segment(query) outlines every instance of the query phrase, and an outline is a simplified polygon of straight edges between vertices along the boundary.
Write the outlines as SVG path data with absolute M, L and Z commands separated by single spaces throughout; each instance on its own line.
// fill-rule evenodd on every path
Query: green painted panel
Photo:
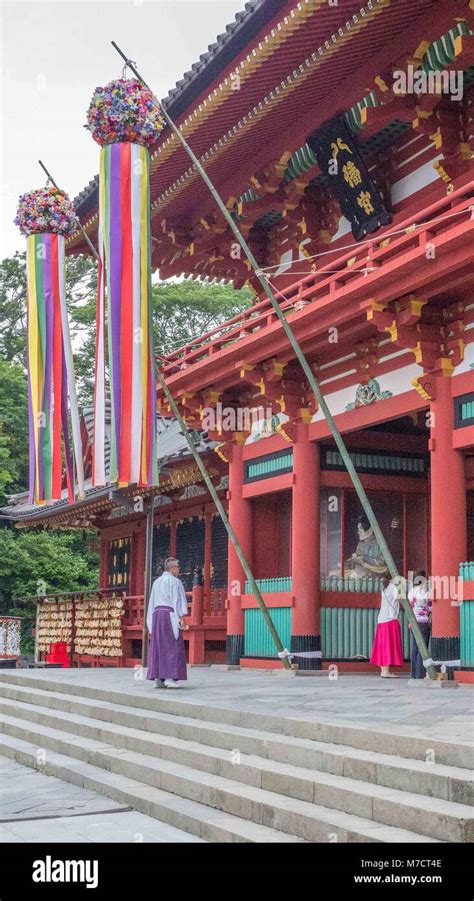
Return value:
M 460 657 L 462 666 L 474 667 L 474 600 L 464 600 L 460 607 Z
M 411 638 L 410 631 L 408 627 L 408 621 L 404 612 L 402 612 L 400 618 L 402 637 L 403 656 L 404 660 L 409 660 L 411 657 Z
M 470 561 L 468 562 L 463 562 L 459 564 L 459 576 L 461 581 L 474 581 L 474 562 Z
M 410 458 L 376 454 L 372 454 L 350 453 L 351 459 L 356 469 L 362 469 L 389 472 L 411 472 L 424 473 L 426 470 L 426 463 L 424 459 L 420 458 Z M 325 451 L 325 465 L 343 467 L 342 457 L 338 451 Z
M 324 659 L 351 659 L 370 658 L 379 610 L 375 608 L 362 608 L 340 607 L 336 608 L 322 607 L 321 612 L 321 646 Z M 402 611 L 400 618 L 402 637 L 403 656 L 405 660 L 410 659 L 410 636 L 405 615 Z M 473 647 L 474 645 L 474 615 L 473 617 Z
M 368 107 L 374 107 L 380 105 L 374 92 L 371 92 L 363 98 L 345 113 L 346 122 L 351 131 L 359 131 L 362 127 L 362 111 Z
M 246 469 L 246 476 L 250 479 L 264 476 L 270 474 L 275 474 L 284 469 L 292 468 L 293 464 L 293 453 L 291 452 L 283 454 L 281 456 L 272 458 L 268 460 L 252 462 L 248 462 Z
M 306 144 L 294 152 L 289 160 L 285 175 L 286 180 L 290 180 L 296 178 L 307 171 L 318 162 L 316 156 L 309 145 Z
M 264 593 L 288 592 L 292 590 L 292 577 L 289 576 L 285 577 L 280 577 L 261 579 L 257 579 L 256 583 L 261 592 Z M 245 582 L 245 593 L 250 594 L 253 592 L 249 580 Z
M 457 36 L 466 36 L 472 33 L 466 20 L 462 20 L 445 34 L 431 44 L 427 49 L 423 57 L 422 64 L 422 68 L 425 72 L 436 71 L 444 68 L 456 59 L 454 42 Z
M 461 420 L 468 420 L 474 417 L 474 402 L 466 402 L 461 404 Z
M 278 657 L 273 639 L 263 618 L 261 609 L 245 609 L 245 622 L 244 655 L 249 656 Z M 291 608 L 267 608 L 284 647 L 289 648 L 291 639 Z

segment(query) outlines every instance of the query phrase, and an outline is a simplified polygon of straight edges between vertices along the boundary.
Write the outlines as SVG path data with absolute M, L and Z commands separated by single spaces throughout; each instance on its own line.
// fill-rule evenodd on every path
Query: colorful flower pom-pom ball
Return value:
M 111 82 L 104 87 L 96 87 L 87 114 L 87 126 L 96 142 L 102 146 L 117 142 L 129 142 L 150 146 L 156 141 L 165 124 L 159 103 L 150 90 L 142 85 L 137 79 L 125 79 L 121 78 Z
M 20 196 L 15 223 L 19 228 L 22 234 L 27 235 L 50 232 L 66 236 L 72 235 L 77 229 L 77 219 L 73 204 L 66 193 L 53 186 L 30 191 Z

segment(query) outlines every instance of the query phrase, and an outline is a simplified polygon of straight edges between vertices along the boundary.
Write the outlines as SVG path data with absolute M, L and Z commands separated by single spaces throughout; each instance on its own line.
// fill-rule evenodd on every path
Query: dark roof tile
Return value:
M 191 67 L 162 100 L 163 106 L 175 120 L 191 105 L 193 101 L 241 51 L 253 37 L 279 10 L 286 0 L 251 0 L 245 4 L 244 10 L 236 13 L 234 21 L 226 26 L 226 31 L 220 34 L 216 39 Z M 79 216 L 83 218 L 97 201 L 98 175 L 74 198 L 74 205 Z

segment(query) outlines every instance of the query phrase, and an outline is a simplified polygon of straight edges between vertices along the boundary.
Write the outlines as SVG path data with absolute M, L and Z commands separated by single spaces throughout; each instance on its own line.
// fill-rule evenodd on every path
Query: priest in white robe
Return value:
M 146 624 L 151 637 L 148 662 L 147 679 L 155 680 L 155 687 L 160 687 L 164 682 L 165 688 L 179 688 L 178 681 L 183 681 L 187 679 L 185 648 L 182 633 L 183 619 L 188 613 L 187 601 L 183 585 L 179 578 L 179 560 L 169 557 L 165 562 L 165 572 L 153 583 L 148 607 Z

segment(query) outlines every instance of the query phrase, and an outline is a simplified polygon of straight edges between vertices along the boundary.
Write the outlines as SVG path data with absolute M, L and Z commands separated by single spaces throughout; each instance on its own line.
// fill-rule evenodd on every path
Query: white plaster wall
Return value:
M 422 373 L 422 369 L 415 363 L 376 378 L 381 390 L 382 391 L 390 391 L 394 397 L 412 389 L 411 380 Z M 324 396 L 332 414 L 337 415 L 346 411 L 346 406 L 355 401 L 355 393 L 357 385 L 354 384 L 346 388 L 334 391 Z M 323 412 L 319 409 L 311 421 L 318 421 L 324 419 Z

